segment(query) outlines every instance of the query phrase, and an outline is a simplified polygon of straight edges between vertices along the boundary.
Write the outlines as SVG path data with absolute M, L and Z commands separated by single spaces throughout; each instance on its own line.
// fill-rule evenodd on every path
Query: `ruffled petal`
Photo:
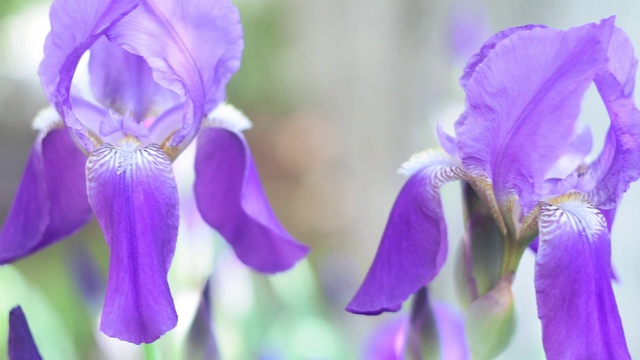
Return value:
M 345 310 L 355 313 L 373 315 L 386 311 L 397 311 L 408 297 L 430 282 L 436 275 L 445 261 L 447 250 L 446 226 L 439 191 L 440 186 L 447 182 L 461 179 L 464 175 L 458 162 L 441 150 L 432 150 L 415 155 L 401 169 L 409 178 L 400 192 L 394 204 L 373 263 L 363 283 Z
M 615 52 L 619 57 L 610 59 L 608 71 L 596 77 L 595 82 L 598 90 L 606 106 L 611 122 L 602 152 L 599 156 L 590 166 L 591 173 L 596 183 L 595 187 L 589 194 L 590 200 L 600 208 L 613 208 L 617 206 L 623 193 L 629 188 L 630 183 L 640 179 L 640 112 L 635 106 L 632 97 L 633 85 L 637 63 L 633 53 L 633 49 L 626 36 L 620 41 L 620 34 L 615 42 L 619 50 Z
M 156 114 L 175 103 L 177 99 L 176 93 L 162 87 L 153 79 L 151 69 L 144 58 L 130 53 L 110 43 L 106 38 L 102 37 L 91 47 L 89 65 L 91 89 L 100 103 L 107 108 L 123 113 L 130 112 L 134 119 L 139 122 L 145 120 L 152 110 L 155 110 Z M 155 105 L 159 109 L 152 109 Z
M 183 118 L 183 127 L 173 138 L 170 146 L 179 146 L 183 141 L 190 142 L 198 130 L 203 116 L 223 101 L 225 96 L 225 85 L 239 67 L 243 47 L 242 30 L 237 9 L 228 0 L 212 1 L 150 0 L 145 2 L 108 32 L 109 39 L 126 50 L 145 58 L 152 69 L 154 79 L 163 86 L 176 92 L 186 101 Z
M 462 75 L 459 81 L 462 88 L 466 90 L 469 81 L 478 67 L 482 64 L 495 47 L 499 43 L 515 33 L 522 31 L 528 31 L 537 28 L 547 28 L 544 25 L 530 24 L 524 26 L 509 28 L 497 33 L 491 37 L 484 43 L 479 52 L 470 57 L 466 65 Z
M 17 306 L 10 311 L 9 320 L 8 358 L 12 360 L 41 360 L 42 358 L 38 350 L 32 335 L 25 315 L 21 307 Z
M 606 221 L 602 214 L 589 203 L 574 195 L 563 199 L 554 204 L 543 204 L 540 210 L 539 224 L 540 244 L 536 259 L 535 276 L 535 283 L 539 317 L 542 323 L 543 341 L 546 354 L 549 359 L 630 359 L 619 314 L 611 284 L 610 260 L 611 256 L 610 239 Z
M 142 147 L 133 139 L 127 139 L 117 147 L 107 144 L 101 146 L 90 157 L 87 163 L 87 176 L 89 200 L 111 250 L 107 288 L 101 324 L 101 329 L 106 335 L 137 344 L 153 342 L 177 324 L 177 317 L 167 280 L 167 275 L 174 252 L 178 229 L 178 197 L 177 188 L 170 161 L 157 145 Z
M 91 212 L 86 193 L 85 170 L 86 156 L 78 149 L 68 131 L 59 123 L 55 125 L 49 124 L 47 129 L 42 129 L 34 144 L 14 202 L 0 234 L 0 263 L 9 263 L 39 250 L 77 231 L 91 219 Z M 47 110 L 40 116 L 57 116 L 52 108 Z M 46 112 L 54 112 L 48 115 Z
M 308 253 L 308 247 L 295 241 L 279 222 L 269 204 L 259 179 L 257 169 L 246 141 L 241 133 L 221 127 L 204 127 L 198 137 L 195 166 L 196 176 L 194 188 L 198 208 L 204 220 L 224 237 L 233 248 L 239 259 L 245 264 L 260 272 L 272 273 L 287 270 Z
M 43 88 L 50 104 L 54 105 L 63 118 L 66 124 L 73 129 L 85 150 L 92 151 L 93 145 L 88 137 L 82 124 L 73 112 L 70 97 L 71 82 L 80 58 L 107 29 L 130 12 L 139 4 L 142 0 L 120 0 L 98 1 L 74 0 L 55 0 L 51 6 L 50 11 L 51 31 L 47 37 L 44 48 L 44 56 L 38 70 Z
M 501 203 L 514 194 L 519 196 L 523 208 L 528 209 L 536 204 L 535 188 L 543 179 L 547 171 L 557 160 L 571 140 L 583 95 L 596 74 L 606 67 L 608 43 L 613 26 L 613 19 L 607 19 L 599 25 L 591 24 L 565 31 L 546 28 L 521 29 L 501 39 L 489 43 L 480 63 L 472 61 L 463 77 L 467 103 L 465 112 L 455 124 L 459 154 L 465 168 L 471 175 L 488 178 L 492 181 L 496 195 Z

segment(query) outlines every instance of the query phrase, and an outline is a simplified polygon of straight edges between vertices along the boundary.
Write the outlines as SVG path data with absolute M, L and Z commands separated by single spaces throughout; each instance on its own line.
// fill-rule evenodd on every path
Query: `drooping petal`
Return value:
M 97 1 L 73 0 L 57 0 L 52 3 L 50 10 L 51 31 L 47 37 L 44 48 L 44 56 L 38 70 L 43 88 L 49 101 L 63 117 L 66 124 L 73 129 L 82 145 L 88 151 L 93 150 L 93 145 L 86 135 L 86 130 L 73 112 L 70 100 L 70 88 L 74 73 L 80 58 L 107 29 L 135 8 L 142 0 L 119 0 Z
M 396 311 L 400 309 L 402 302 L 433 279 L 445 261 L 447 250 L 446 226 L 439 191 L 440 186 L 446 182 L 461 179 L 464 175 L 458 162 L 441 150 L 433 150 L 414 155 L 403 167 L 401 171 L 410 176 L 400 192 L 393 207 L 373 263 L 363 283 L 345 310 L 355 313 L 374 315 L 386 311 Z
M 607 19 L 599 25 L 591 24 L 565 31 L 546 28 L 525 29 L 512 33 L 507 37 L 489 43 L 480 63 L 472 60 L 462 80 L 467 96 L 466 111 L 456 123 L 456 133 L 460 157 L 466 169 L 471 175 L 488 178 L 492 181 L 499 202 L 504 203 L 508 197 L 517 193 L 524 209 L 531 209 L 536 202 L 535 188 L 544 178 L 545 173 L 558 158 L 571 140 L 583 95 L 594 76 L 606 67 L 608 43 L 613 26 L 613 19 Z
M 174 251 L 178 228 L 178 193 L 171 165 L 167 157 L 157 145 L 141 147 L 135 139 L 126 139 L 117 147 L 107 144 L 101 146 L 90 157 L 87 163 L 87 176 L 89 200 L 111 251 L 106 295 L 100 328 L 106 335 L 134 343 L 152 342 L 176 325 L 177 317 L 167 280 L 167 275 Z
M 272 273 L 286 270 L 293 266 L 297 261 L 305 257 L 309 250 L 306 246 L 295 241 L 279 222 L 269 204 L 259 179 L 257 169 L 245 139 L 241 133 L 221 127 L 203 127 L 197 141 L 197 148 L 195 165 L 196 177 L 194 188 L 198 208 L 204 220 L 215 229 L 230 243 L 239 259 L 245 264 L 260 272 Z
M 177 95 L 169 90 L 162 87 L 153 79 L 151 69 L 145 60 L 140 56 L 132 54 L 114 45 L 103 36 L 91 47 L 89 65 L 91 88 L 97 99 L 106 107 L 117 111 L 123 114 L 130 111 L 134 119 L 140 122 L 148 115 L 153 106 L 157 106 L 156 113 L 169 107 L 177 101 Z
M 607 109 L 611 123 L 602 152 L 599 156 L 591 165 L 591 175 L 595 178 L 596 184 L 590 195 L 590 200 L 600 208 L 613 208 L 617 206 L 623 193 L 629 188 L 630 183 L 640 179 L 640 112 L 636 107 L 631 96 L 637 63 L 633 53 L 633 49 L 626 36 L 622 40 L 618 31 L 616 39 L 617 49 L 622 49 L 615 52 L 618 57 L 610 60 L 608 71 L 596 77 L 595 83 Z
M 41 360 L 42 358 L 38 350 L 32 335 L 25 315 L 21 307 L 17 306 L 10 311 L 9 318 L 8 358 L 11 360 Z
M 542 323 L 543 341 L 546 354 L 549 359 L 630 359 L 611 283 L 610 260 L 611 256 L 610 239 L 605 218 L 600 212 L 587 202 L 574 195 L 563 199 L 554 204 L 546 203 L 540 209 L 539 226 L 540 240 L 535 269 L 535 283 L 539 317 Z
M 36 120 L 46 119 L 34 144 L 14 202 L 0 234 L 0 264 L 9 263 L 43 248 L 75 232 L 90 220 L 91 214 L 86 192 L 85 171 L 86 156 L 78 149 L 69 133 L 59 121 L 59 118 L 53 109 L 42 111 Z
M 229 0 L 211 1 L 149 0 L 145 2 L 108 32 L 108 36 L 111 41 L 130 52 L 144 57 L 152 68 L 153 76 L 158 83 L 180 95 L 186 102 L 183 118 L 183 127 L 173 138 L 171 146 L 179 146 L 183 141 L 190 142 L 198 130 L 203 116 L 214 108 L 224 100 L 226 83 L 239 67 L 243 47 L 242 30 L 237 10 Z

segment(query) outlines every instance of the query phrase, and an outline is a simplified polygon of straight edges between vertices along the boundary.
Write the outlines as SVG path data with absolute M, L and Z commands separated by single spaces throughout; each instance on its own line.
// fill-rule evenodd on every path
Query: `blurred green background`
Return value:
M 491 0 L 480 1 L 356 0 L 237 0 L 243 23 L 246 43 L 242 66 L 229 85 L 228 100 L 246 113 L 255 127 L 246 133 L 270 201 L 283 224 L 296 238 L 312 247 L 311 256 L 288 273 L 267 277 L 248 270 L 239 263 L 224 241 L 199 218 L 191 195 L 193 148 L 181 156 L 175 163 L 181 198 L 181 228 L 170 280 L 180 319 L 177 328 L 156 343 L 165 360 L 185 358 L 184 341 L 207 277 L 212 274 L 215 331 L 222 359 L 360 359 L 366 338 L 377 326 L 398 315 L 388 314 L 377 317 L 354 316 L 342 310 L 363 279 L 375 253 L 389 210 L 404 180 L 395 170 L 413 153 L 436 145 L 435 124 L 441 120 L 449 133 L 465 102 L 457 81 L 467 58 L 493 33 L 510 26 L 536 22 L 563 29 L 617 14 L 619 24 L 637 46 L 640 42 L 639 2 Z M 88 303 L 75 282 L 73 263 L 88 250 L 106 278 L 108 250 L 95 221 L 78 234 L 12 265 L 0 267 L 0 358 L 6 355 L 7 314 L 13 305 L 22 304 L 41 352 L 46 359 L 138 359 L 144 356 L 141 348 L 106 337 L 97 331 L 102 298 Z M 48 0 L 1 0 L 0 11 L 0 217 L 5 219 L 35 135 L 30 120 L 47 104 L 36 73 L 48 27 Z M 640 191 L 634 184 L 623 202 L 613 230 L 613 263 L 621 281 L 614 286 L 632 357 L 640 354 L 640 307 L 640 278 L 636 260 L 640 247 L 637 241 Z M 533 254 L 525 255 L 514 286 L 518 326 L 514 341 L 500 359 L 544 359 L 533 285 Z M 451 253 L 458 248 L 462 219 L 458 183 L 443 187 Z M 609 122 L 597 95 L 590 91 L 580 117 L 593 128 L 597 155 Z M 453 265 L 450 260 L 433 284 L 431 294 L 437 300 L 456 304 L 451 278 Z

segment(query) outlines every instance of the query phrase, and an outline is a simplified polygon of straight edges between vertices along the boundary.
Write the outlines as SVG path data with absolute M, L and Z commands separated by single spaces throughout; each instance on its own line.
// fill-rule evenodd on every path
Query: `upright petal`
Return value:
M 546 354 L 549 359 L 630 359 L 620 318 L 611 284 L 610 260 L 611 256 L 610 239 L 606 221 L 602 214 L 590 204 L 575 195 L 570 195 L 554 203 L 544 204 L 540 210 L 539 226 L 540 242 L 536 259 L 535 280 L 538 314 L 542 324 L 543 340 Z
M 625 36 L 623 42 L 618 35 L 616 42 L 621 49 L 615 52 L 619 57 L 610 59 L 608 71 L 596 77 L 595 82 L 598 90 L 605 104 L 611 122 L 602 152 L 599 156 L 591 165 L 591 174 L 596 180 L 595 188 L 590 193 L 591 200 L 600 208 L 613 208 L 617 206 L 623 193 L 629 188 L 630 183 L 640 179 L 640 112 L 636 107 L 632 98 L 633 82 L 635 78 L 636 62 L 631 45 Z
M 447 251 L 447 243 L 446 226 L 439 191 L 440 186 L 447 182 L 461 179 L 464 175 L 458 162 L 441 150 L 430 150 L 413 156 L 401 169 L 406 174 L 410 176 L 400 192 L 394 204 L 373 263 L 363 283 L 345 310 L 355 313 L 374 315 L 386 311 L 396 311 L 400 309 L 402 302 L 434 278 L 444 263 Z
M 116 110 L 123 114 L 130 110 L 132 117 L 139 122 L 144 120 L 154 110 L 156 115 L 176 102 L 178 96 L 171 91 L 162 87 L 153 79 L 151 69 L 145 60 L 140 56 L 132 54 L 110 43 L 106 38 L 102 37 L 91 47 L 89 65 L 91 88 L 95 96 L 105 107 Z M 159 109 L 153 109 L 154 105 Z
M 59 118 L 52 108 L 42 112 L 36 120 L 48 117 L 50 121 L 44 125 L 34 144 L 14 202 L 0 234 L 0 264 L 11 262 L 41 249 L 75 232 L 90 220 L 91 214 L 86 192 L 85 171 L 86 156 L 78 149 L 69 133 L 60 122 L 54 123 Z
M 176 325 L 177 317 L 167 280 L 167 275 L 174 251 L 178 228 L 178 193 L 170 162 L 157 144 L 141 148 L 135 139 L 127 138 L 117 148 L 109 144 L 103 145 L 92 154 L 87 163 L 88 194 L 89 200 L 111 250 L 108 281 L 101 325 L 101 329 L 106 335 L 134 343 L 152 342 Z
M 107 29 L 135 8 L 142 0 L 113 0 L 97 1 L 75 0 L 55 0 L 52 4 L 50 10 L 51 31 L 47 37 L 44 48 L 44 56 L 38 70 L 43 88 L 49 101 L 63 117 L 66 124 L 74 130 L 84 148 L 88 151 L 92 150 L 93 146 L 90 140 L 86 135 L 86 131 L 72 110 L 70 99 L 70 87 L 78 63 L 81 57 L 91 46 Z
M 11 360 L 41 360 L 42 358 L 38 350 L 28 325 L 26 317 L 21 307 L 17 306 L 10 311 L 9 318 L 8 358 Z
M 151 0 L 145 2 L 107 33 L 110 40 L 130 52 L 144 57 L 152 68 L 154 79 L 163 86 L 174 91 L 184 98 L 186 102 L 183 119 L 183 127 L 173 138 L 171 146 L 177 146 L 184 141 L 190 142 L 198 130 L 203 116 L 223 101 L 225 96 L 225 85 L 239 67 L 243 47 L 242 30 L 237 10 L 229 0 L 209 1 L 200 0 L 194 1 L 171 0 L 167 1 Z
M 621 84 L 624 97 L 631 97 L 635 84 L 635 78 L 638 62 L 634 54 L 634 49 L 630 40 L 624 31 L 616 27 L 613 31 L 610 42 L 609 51 L 608 50 L 609 59 L 607 69 L 613 74 L 617 81 Z
M 546 28 L 522 29 L 492 44 L 493 48 L 489 47 L 481 64 L 472 63 L 465 74 L 467 102 L 466 111 L 456 123 L 456 131 L 459 154 L 465 168 L 471 175 L 487 177 L 492 180 L 498 201 L 503 202 L 513 194 L 517 194 L 524 208 L 535 206 L 535 185 L 542 181 L 546 172 L 559 157 L 571 139 L 584 93 L 596 74 L 603 70 L 607 62 L 607 48 L 614 21 L 608 18 L 599 25 L 591 24 L 565 31 Z
M 196 176 L 194 188 L 198 208 L 204 220 L 213 227 L 230 243 L 239 259 L 245 264 L 260 272 L 272 273 L 286 270 L 293 266 L 296 262 L 306 256 L 309 250 L 306 246 L 295 241 L 279 222 L 269 204 L 259 179 L 257 169 L 245 139 L 241 133 L 222 127 L 204 127 L 198 137 L 195 166 Z

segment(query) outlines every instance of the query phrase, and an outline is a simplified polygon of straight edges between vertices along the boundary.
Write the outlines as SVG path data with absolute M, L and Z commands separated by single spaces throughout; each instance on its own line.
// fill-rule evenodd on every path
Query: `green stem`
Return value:
M 151 343 L 149 344 L 143 344 L 142 348 L 143 347 L 145 355 L 145 359 L 148 360 L 159 360 L 163 359 L 158 348 L 155 344 L 156 343 Z

